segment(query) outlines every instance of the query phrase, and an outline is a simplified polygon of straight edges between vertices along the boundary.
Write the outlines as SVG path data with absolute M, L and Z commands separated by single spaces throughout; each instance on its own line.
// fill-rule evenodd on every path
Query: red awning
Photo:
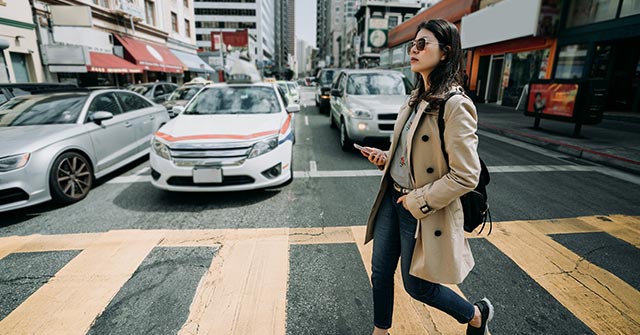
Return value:
M 170 52 L 169 48 L 165 46 L 149 43 L 128 37 L 119 36 L 114 34 L 117 39 L 134 60 L 136 64 L 142 66 L 144 70 L 151 71 L 175 73 L 183 73 L 183 65 L 174 54 Z
M 90 65 L 87 65 L 87 69 L 89 72 L 110 73 L 142 73 L 143 71 L 142 67 L 131 63 L 123 59 L 112 54 L 93 52 L 89 52 L 90 58 Z

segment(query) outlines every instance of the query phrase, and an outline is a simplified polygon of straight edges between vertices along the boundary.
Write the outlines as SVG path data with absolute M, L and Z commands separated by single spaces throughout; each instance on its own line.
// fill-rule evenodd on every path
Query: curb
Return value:
M 640 174 L 640 162 L 623 157 L 609 154 L 550 139 L 524 133 L 491 125 L 483 122 L 478 122 L 479 129 L 504 136 L 551 150 L 587 160 L 611 167 L 624 170 L 634 174 Z

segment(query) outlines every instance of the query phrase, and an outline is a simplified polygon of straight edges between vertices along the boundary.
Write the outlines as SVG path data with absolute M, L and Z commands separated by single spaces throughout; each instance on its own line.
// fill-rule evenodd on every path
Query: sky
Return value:
M 295 0 L 295 32 L 296 38 L 304 40 L 312 46 L 316 47 L 316 0 Z

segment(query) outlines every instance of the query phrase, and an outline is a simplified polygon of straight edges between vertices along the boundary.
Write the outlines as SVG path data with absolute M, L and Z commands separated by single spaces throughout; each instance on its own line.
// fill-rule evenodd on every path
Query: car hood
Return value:
M 49 145 L 74 135 L 68 131 L 75 128 L 76 124 L 64 124 L 62 125 L 42 125 L 26 126 L 0 127 L 0 153 L 0 157 L 27 152 L 32 152 Z
M 283 114 L 278 113 L 276 114 L 244 115 L 240 114 L 230 115 L 193 115 L 181 114 L 161 128 L 158 132 L 160 137 L 170 142 L 233 142 L 253 140 L 267 136 L 277 134 L 286 121 L 287 116 Z
M 361 108 L 372 111 L 378 112 L 397 113 L 402 105 L 406 100 L 408 96 L 402 95 L 349 95 L 347 102 L 350 108 Z

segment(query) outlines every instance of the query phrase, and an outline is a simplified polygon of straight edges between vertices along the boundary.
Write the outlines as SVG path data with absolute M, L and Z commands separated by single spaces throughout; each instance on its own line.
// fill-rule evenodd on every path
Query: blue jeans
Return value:
M 372 277 L 374 312 L 374 323 L 376 327 L 383 329 L 390 329 L 392 322 L 394 295 L 394 275 L 399 259 L 401 260 L 401 270 L 404 287 L 408 294 L 415 299 L 440 310 L 452 316 L 460 323 L 467 323 L 472 320 L 476 309 L 472 304 L 445 286 L 418 278 L 409 274 L 410 266 L 416 241 L 414 237 L 416 229 L 417 220 L 402 205 L 395 203 L 402 194 L 389 187 L 382 201 L 378 210 L 374 231 L 372 263 Z

